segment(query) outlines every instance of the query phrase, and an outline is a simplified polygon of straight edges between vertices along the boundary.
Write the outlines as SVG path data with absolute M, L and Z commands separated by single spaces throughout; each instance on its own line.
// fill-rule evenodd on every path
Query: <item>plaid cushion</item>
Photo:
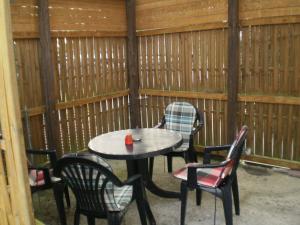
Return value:
M 34 169 L 30 170 L 28 175 L 29 181 L 30 186 L 40 186 L 45 184 L 45 178 L 44 171 L 40 170 L 39 170 Z
M 106 184 L 105 193 L 104 197 L 106 206 L 109 211 L 120 211 L 122 210 L 131 202 L 133 194 L 133 187 L 128 185 L 122 187 L 118 187 L 114 185 L 111 183 Z
M 44 171 L 42 170 L 31 169 L 30 171 L 29 169 L 29 176 L 28 174 L 29 180 L 30 187 L 31 186 L 40 186 L 45 185 L 45 178 Z M 52 183 L 55 183 L 61 181 L 61 179 L 52 175 L 53 173 L 53 169 L 49 169 L 50 177 Z
M 185 151 L 188 149 L 189 145 L 190 134 L 191 134 L 195 122 L 196 114 L 196 110 L 193 105 L 187 102 L 173 102 L 167 106 L 165 114 L 165 122 L 166 120 L 165 129 L 166 129 L 175 131 L 180 132 L 183 138 L 183 142 L 182 146 L 177 149 L 173 150 L 178 152 L 181 151 Z
M 233 160 L 230 160 L 228 164 L 226 166 L 217 168 L 198 168 L 197 171 L 197 183 L 200 185 L 210 187 L 216 187 L 221 183 L 224 178 L 230 174 L 233 166 Z M 188 168 L 187 168 L 189 164 L 187 164 L 186 167 L 180 169 L 173 173 L 174 176 L 182 180 L 187 180 L 187 176 Z

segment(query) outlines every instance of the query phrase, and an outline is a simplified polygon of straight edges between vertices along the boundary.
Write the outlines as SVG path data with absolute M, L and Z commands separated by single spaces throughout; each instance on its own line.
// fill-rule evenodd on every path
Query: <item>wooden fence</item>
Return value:
M 198 145 L 224 144 L 226 141 L 227 119 L 227 63 L 228 59 L 227 4 L 226 0 L 206 1 L 167 1 L 157 1 L 137 0 L 137 25 L 139 60 L 140 94 L 149 97 L 140 101 L 142 127 L 151 127 L 159 121 L 167 104 L 176 100 L 190 101 L 203 111 L 205 116 L 205 126 L 197 140 Z M 72 3 L 68 1 L 49 0 L 51 17 L 52 50 L 56 83 L 55 90 L 57 98 L 56 107 L 59 117 L 59 152 L 65 153 L 86 148 L 88 140 L 97 134 L 129 127 L 127 66 L 125 9 L 122 1 L 96 1 Z M 252 151 L 250 159 L 292 167 L 299 167 L 300 155 L 300 88 L 300 70 L 299 61 L 300 43 L 300 3 L 294 0 L 272 1 L 272 7 L 265 1 L 240 0 L 240 43 L 239 110 L 236 115 L 240 125 L 247 124 L 250 129 L 247 145 Z M 25 134 L 27 146 L 47 147 L 44 112 L 39 64 L 40 52 L 37 25 L 36 9 L 34 0 L 18 0 L 12 6 L 13 14 L 16 62 L 22 110 L 29 112 L 23 116 L 25 130 L 31 131 Z M 18 15 L 24 16 L 26 26 L 20 26 Z M 81 15 L 77 21 L 69 16 L 76 14 Z M 100 23 L 95 23 L 88 15 L 98 19 Z M 66 17 L 61 13 L 63 9 L 67 10 Z M 97 14 L 102 9 L 102 18 Z M 113 17 L 120 14 L 120 18 Z
M 100 38 L 96 37 L 80 38 L 69 38 L 52 38 L 53 58 L 55 69 L 56 90 L 57 102 L 56 107 L 59 117 L 59 126 L 57 129 L 60 138 L 59 143 L 59 150 L 63 153 L 85 149 L 89 140 L 98 134 L 120 129 L 128 128 L 129 124 L 128 111 L 128 97 L 126 57 L 126 43 L 125 38 Z M 44 106 L 43 106 L 41 81 L 39 67 L 39 41 L 36 39 L 17 39 L 15 43 L 16 61 L 18 78 L 20 90 L 21 106 L 24 113 L 27 109 L 28 114 L 27 121 L 24 116 L 24 128 L 28 128 L 26 133 L 27 146 L 40 147 L 47 147 L 44 123 Z
M 250 129 L 247 145 L 252 151 L 253 155 L 296 161 L 300 161 L 300 135 L 299 131 L 300 119 L 300 98 L 299 79 L 300 69 L 299 64 L 300 40 L 300 24 L 271 25 L 262 25 L 242 27 L 240 34 L 239 112 L 234 116 L 238 116 L 240 125 L 247 124 Z M 141 94 L 151 96 L 147 101 L 142 102 L 143 126 L 153 126 L 162 115 L 167 104 L 175 100 L 184 100 L 193 102 L 197 107 L 205 113 L 205 127 L 198 140 L 199 145 L 218 145 L 226 142 L 227 72 L 227 29 L 223 28 L 210 30 L 143 36 L 139 37 L 139 53 Z

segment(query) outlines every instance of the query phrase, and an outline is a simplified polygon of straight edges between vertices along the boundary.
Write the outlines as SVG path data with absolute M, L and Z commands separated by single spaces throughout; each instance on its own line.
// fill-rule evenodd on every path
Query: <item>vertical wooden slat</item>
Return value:
M 237 105 L 238 83 L 239 59 L 239 0 L 228 0 L 228 45 L 228 87 L 227 85 L 228 92 L 228 96 L 227 119 L 227 125 L 228 141 L 229 143 L 234 140 L 237 121 L 236 120 Z

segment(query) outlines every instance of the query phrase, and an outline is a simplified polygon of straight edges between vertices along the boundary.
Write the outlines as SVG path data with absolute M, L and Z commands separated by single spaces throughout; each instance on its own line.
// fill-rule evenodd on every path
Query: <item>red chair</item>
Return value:
M 53 170 L 56 165 L 57 159 L 55 150 L 37 149 L 26 149 L 27 158 L 32 160 L 28 160 L 28 166 L 29 180 L 31 191 L 31 193 L 35 193 L 41 191 L 49 189 L 53 189 L 55 184 L 63 182 L 61 179 L 53 176 Z M 66 202 L 68 207 L 70 207 L 70 199 L 69 194 L 67 186 L 64 191 Z M 46 165 L 39 165 L 35 162 L 42 159 L 40 158 L 43 157 L 47 160 L 48 158 L 50 163 Z M 60 219 L 62 221 L 62 216 L 60 213 L 59 205 L 56 203 Z M 65 224 L 63 223 L 61 222 L 61 224 Z
M 229 149 L 229 151 L 226 160 L 218 164 L 207 164 L 191 163 L 173 173 L 174 176 L 182 180 L 181 185 L 181 225 L 184 225 L 185 219 L 187 196 L 188 189 L 195 189 L 198 191 L 206 191 L 222 199 L 226 223 L 226 225 L 232 225 L 232 192 L 233 192 L 236 214 L 239 215 L 239 201 L 238 186 L 236 172 L 243 149 L 248 131 L 248 126 L 243 126 L 232 145 L 210 147 L 206 148 L 204 155 L 204 163 L 210 163 L 210 158 L 209 156 L 212 151 L 217 151 Z M 198 197 L 200 197 L 198 203 L 201 203 L 201 192 L 199 192 Z

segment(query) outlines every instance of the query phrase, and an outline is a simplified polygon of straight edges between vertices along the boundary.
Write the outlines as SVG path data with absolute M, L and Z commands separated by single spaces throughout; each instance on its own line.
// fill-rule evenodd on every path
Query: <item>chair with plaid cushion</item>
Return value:
M 57 161 L 56 152 L 55 150 L 41 149 L 28 149 L 27 148 L 26 153 L 28 157 L 27 163 L 28 161 L 28 175 L 31 192 L 33 193 L 44 190 L 51 189 L 53 186 L 53 184 L 61 181 L 60 179 L 53 176 L 53 169 L 55 166 Z M 67 205 L 70 206 L 70 201 L 68 191 L 68 189 L 65 189 L 65 194 Z M 41 165 L 35 162 L 43 160 L 42 157 L 44 157 L 47 162 L 48 158 L 50 163 Z
M 243 149 L 248 131 L 248 126 L 243 126 L 232 145 L 208 147 L 205 152 L 205 158 L 214 150 L 218 151 L 228 149 L 229 151 L 226 160 L 216 164 L 207 164 L 189 163 L 184 168 L 180 169 L 173 173 L 174 176 L 182 180 L 181 185 L 181 225 L 184 225 L 186 209 L 187 195 L 188 189 L 194 189 L 202 191 L 206 191 L 222 199 L 224 210 L 226 225 L 232 225 L 232 192 L 233 194 L 236 213 L 239 216 L 239 202 L 237 180 L 236 172 Z M 205 161 L 206 163 L 210 162 L 210 159 L 206 158 Z M 201 198 L 199 202 L 200 204 Z
M 95 225 L 95 218 L 108 218 L 108 225 L 114 225 L 121 224 L 122 219 L 129 205 L 133 199 L 133 191 L 137 203 L 142 225 L 147 224 L 146 219 L 145 208 L 144 189 L 140 175 L 136 175 L 131 177 L 125 182 L 120 181 L 113 173 L 110 165 L 99 156 L 88 154 L 83 155 L 73 154 L 68 154 L 59 160 L 54 171 L 55 176 L 61 177 L 65 184 L 71 189 L 75 196 L 76 200 L 76 207 L 74 221 L 74 225 L 79 225 L 80 218 L 80 214 L 87 216 L 88 222 L 89 225 Z M 56 192 L 57 196 L 60 192 Z
M 171 152 L 166 154 L 167 157 L 168 171 L 170 174 L 172 171 L 172 157 L 183 157 L 186 162 L 197 162 L 197 156 L 194 150 L 193 142 L 194 136 L 200 129 L 204 123 L 202 114 L 191 104 L 187 102 L 173 102 L 167 106 L 165 113 L 161 121 L 162 122 L 155 127 L 174 131 L 181 133 L 183 138 L 183 142 L 181 146 L 175 149 Z M 150 158 L 150 168 L 149 170 L 152 176 L 154 158 Z

